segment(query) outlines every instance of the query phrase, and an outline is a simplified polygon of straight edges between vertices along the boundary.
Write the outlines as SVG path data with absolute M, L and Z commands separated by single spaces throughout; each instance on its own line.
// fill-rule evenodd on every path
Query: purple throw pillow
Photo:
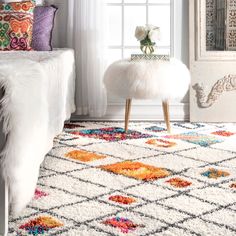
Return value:
M 37 51 L 51 51 L 52 49 L 51 40 L 52 42 L 52 30 L 53 32 L 55 14 L 57 10 L 58 9 L 54 6 L 36 6 L 34 12 L 33 34 L 32 43 L 32 48 Z

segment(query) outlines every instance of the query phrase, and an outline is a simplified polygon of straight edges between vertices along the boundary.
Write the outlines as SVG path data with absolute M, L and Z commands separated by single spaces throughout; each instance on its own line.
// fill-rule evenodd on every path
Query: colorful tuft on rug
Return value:
M 53 148 L 47 156 L 41 167 L 39 180 L 34 199 L 20 217 L 10 219 L 9 228 L 9 236 L 45 235 L 78 236 L 191 236 L 232 236 L 236 234 L 236 124 L 208 124 L 172 123 L 173 130 L 171 134 L 167 134 L 164 123 L 130 123 L 130 130 L 125 134 L 122 122 L 73 122 L 65 125 L 64 131 L 55 139 Z

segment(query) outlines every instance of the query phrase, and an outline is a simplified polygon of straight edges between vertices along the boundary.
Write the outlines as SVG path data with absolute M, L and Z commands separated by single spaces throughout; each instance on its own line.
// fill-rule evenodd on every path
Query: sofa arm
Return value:
M 8 228 L 8 190 L 7 185 L 3 179 L 2 177 L 2 173 L 0 173 L 0 236 L 7 236 Z M 3 132 L 3 121 L 1 121 L 0 124 L 0 152 L 2 151 L 4 147 L 6 142 L 6 138 L 4 133 Z M 4 94 L 4 90 L 2 89 L 0 89 L 0 98 L 1 100 Z M 1 110 L 1 106 L 0 108 Z
M 8 192 L 7 185 L 2 178 L 1 176 L 0 178 L 0 236 L 7 236 L 8 226 Z

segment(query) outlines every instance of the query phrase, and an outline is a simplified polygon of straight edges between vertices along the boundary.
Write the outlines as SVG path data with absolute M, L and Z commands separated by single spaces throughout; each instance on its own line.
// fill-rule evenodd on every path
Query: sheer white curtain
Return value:
M 68 35 L 67 42 L 68 46 L 75 49 L 77 82 L 76 83 L 76 97 L 77 115 L 88 115 L 91 117 L 100 117 L 105 114 L 107 102 L 106 95 L 102 80 L 106 63 L 106 45 L 105 6 L 105 0 L 68 0 Z

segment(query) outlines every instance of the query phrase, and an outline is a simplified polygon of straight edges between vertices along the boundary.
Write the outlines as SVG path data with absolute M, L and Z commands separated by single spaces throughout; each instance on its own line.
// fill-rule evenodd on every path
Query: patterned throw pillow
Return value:
M 35 6 L 35 1 L 25 1 L 23 2 L 0 3 L 0 51 L 17 50 L 32 50 L 31 45 L 32 40 L 33 14 Z
M 0 0 L 0 2 L 6 3 L 17 2 L 23 2 L 27 0 Z M 44 0 L 31 0 L 37 3 L 35 4 L 37 5 L 42 5 L 44 2 Z

